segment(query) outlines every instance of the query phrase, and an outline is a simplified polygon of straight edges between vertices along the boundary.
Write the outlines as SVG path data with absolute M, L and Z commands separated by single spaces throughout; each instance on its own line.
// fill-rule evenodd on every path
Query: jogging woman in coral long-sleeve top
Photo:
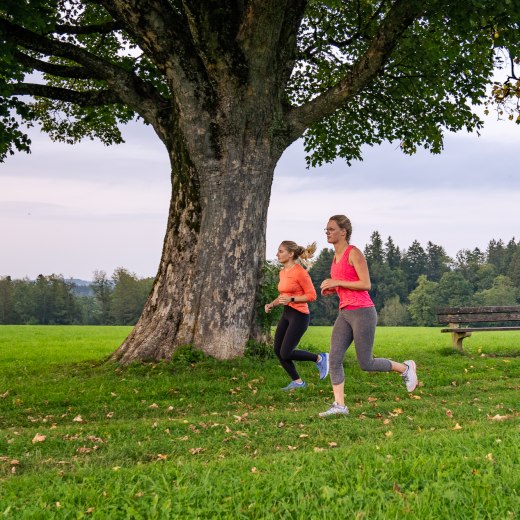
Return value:
M 274 301 L 265 305 L 265 312 L 269 313 L 276 305 L 285 305 L 283 313 L 277 327 L 274 340 L 274 351 L 282 366 L 291 378 L 291 382 L 282 389 L 287 391 L 306 387 L 306 383 L 301 379 L 293 361 L 310 361 L 315 362 L 322 380 L 328 375 L 328 353 L 317 354 L 302 350 L 296 350 L 298 343 L 310 324 L 310 315 L 307 303 L 316 300 L 316 292 L 309 275 L 305 268 L 299 263 L 300 259 L 304 261 L 312 257 L 316 249 L 316 244 L 314 243 L 304 248 L 292 241 L 283 241 L 278 248 L 277 257 L 282 266 L 278 287 L 279 295 Z

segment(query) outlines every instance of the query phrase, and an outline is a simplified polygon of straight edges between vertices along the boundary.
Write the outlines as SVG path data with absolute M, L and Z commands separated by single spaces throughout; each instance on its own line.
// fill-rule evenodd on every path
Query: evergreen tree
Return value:
M 391 269 L 395 269 L 399 267 L 401 263 L 401 253 L 399 247 L 395 246 L 395 245 L 391 236 L 389 236 L 385 245 L 384 254 L 385 259 L 386 263 Z
M 504 270 L 504 274 L 507 276 L 509 273 L 511 264 L 520 245 L 516 243 L 514 237 L 508 242 L 508 243 L 505 249 Z
M 507 274 L 510 279 L 515 286 L 520 289 L 520 245 L 518 245 L 515 252 L 512 256 L 508 269 Z
M 383 246 L 383 242 L 381 236 L 378 231 L 375 231 L 371 234 L 370 241 L 366 246 L 364 252 L 367 262 L 370 268 L 375 264 L 383 264 L 385 257 L 385 252 Z
M 500 239 L 497 241 L 493 239 L 489 243 L 487 248 L 486 255 L 487 262 L 495 266 L 497 274 L 506 274 L 506 265 L 505 250 L 505 246 L 502 240 Z
M 471 285 L 474 291 L 478 288 L 479 279 L 478 274 L 480 269 L 485 263 L 486 255 L 478 248 L 471 250 L 463 249 L 456 254 L 455 271 L 459 272 Z
M 418 241 L 414 240 L 410 247 L 406 251 L 402 260 L 402 267 L 406 275 L 408 291 L 411 292 L 417 285 L 419 276 L 426 275 L 428 258 L 426 253 Z
M 426 251 L 427 258 L 426 271 L 427 278 L 432 281 L 439 282 L 444 272 L 449 272 L 452 260 L 446 253 L 444 247 L 434 244 L 430 241 L 428 241 Z

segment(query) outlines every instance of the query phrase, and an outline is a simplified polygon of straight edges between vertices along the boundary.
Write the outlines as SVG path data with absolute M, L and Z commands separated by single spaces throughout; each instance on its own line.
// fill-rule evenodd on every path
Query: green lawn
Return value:
M 320 382 L 313 364 L 298 364 L 309 388 L 289 395 L 279 390 L 289 381 L 275 360 L 261 361 L 249 358 L 224 363 L 209 359 L 190 365 L 185 356 L 173 363 L 122 368 L 103 362 L 129 332 L 129 327 L 78 327 L 0 326 L 0 517 L 19 519 L 71 518 L 124 519 L 158 518 L 401 519 L 519 519 L 520 507 L 520 332 L 479 333 L 465 340 L 465 356 L 452 350 L 450 336 L 428 328 L 378 328 L 375 355 L 400 360 L 414 358 L 422 385 L 410 396 L 397 375 L 361 373 L 352 348 L 346 359 L 348 417 L 322 419 L 317 416 L 333 401 L 329 381 Z M 328 350 L 330 327 L 311 327 L 301 343 L 315 351 Z

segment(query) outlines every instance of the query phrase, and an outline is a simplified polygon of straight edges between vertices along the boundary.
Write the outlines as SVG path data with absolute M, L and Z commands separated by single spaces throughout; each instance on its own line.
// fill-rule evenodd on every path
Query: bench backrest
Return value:
M 489 306 L 485 307 L 465 307 L 455 308 L 451 307 L 439 308 L 436 311 L 437 319 L 439 323 L 462 323 L 487 322 L 520 321 L 520 306 Z

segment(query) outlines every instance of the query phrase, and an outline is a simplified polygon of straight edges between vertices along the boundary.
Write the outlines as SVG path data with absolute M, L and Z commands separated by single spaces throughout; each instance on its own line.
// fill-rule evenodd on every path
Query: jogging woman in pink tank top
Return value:
M 387 372 L 392 371 L 400 373 L 408 391 L 413 392 L 418 384 L 415 361 L 409 360 L 400 363 L 384 358 L 374 358 L 372 354 L 377 320 L 377 312 L 368 292 L 371 287 L 370 277 L 367 262 L 362 252 L 356 247 L 349 244 L 352 231 L 350 220 L 345 215 L 335 215 L 330 218 L 326 229 L 327 241 L 334 246 L 335 254 L 331 268 L 331 278 L 324 280 L 321 285 L 321 291 L 324 296 L 335 294 L 339 295 L 339 313 L 333 328 L 329 360 L 330 374 L 335 401 L 328 410 L 319 414 L 323 417 L 350 413 L 344 401 L 344 377 L 343 361 L 347 350 L 354 340 L 358 362 L 361 369 L 367 371 Z

